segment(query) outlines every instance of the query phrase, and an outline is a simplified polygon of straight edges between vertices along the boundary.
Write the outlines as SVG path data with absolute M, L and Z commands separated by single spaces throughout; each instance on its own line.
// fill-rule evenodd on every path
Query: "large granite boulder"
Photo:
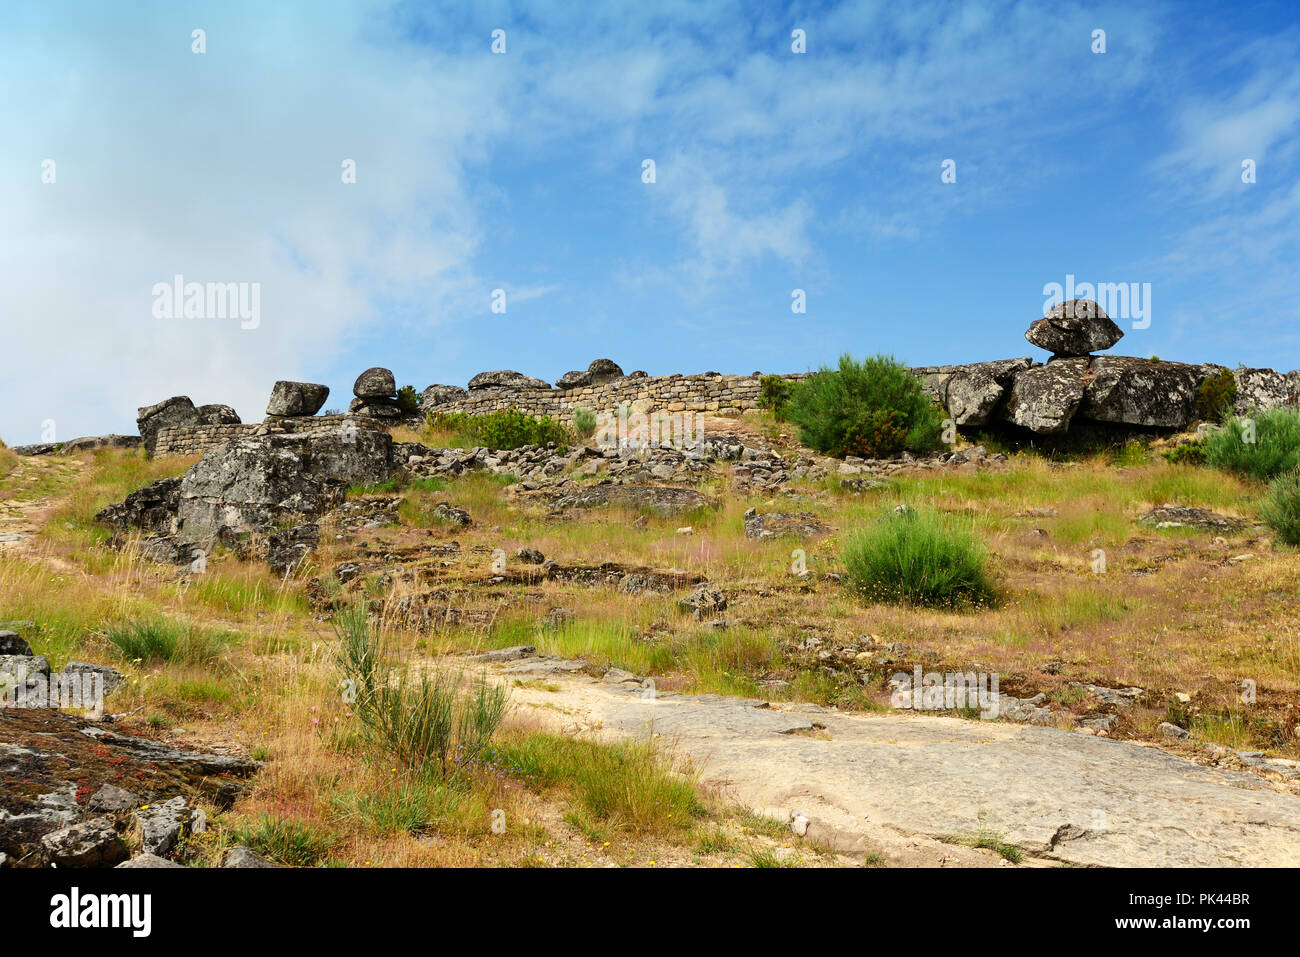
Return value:
M 1003 418 L 1012 423 L 1040 434 L 1057 435 L 1065 433 L 1083 399 L 1090 360 L 1085 357 L 1054 359 L 1043 365 L 1024 370 L 1016 374 L 1002 413 Z
M 175 517 L 179 506 L 181 478 L 164 478 L 127 495 L 123 501 L 106 507 L 96 514 L 95 519 L 108 524 L 121 534 L 136 529 L 155 535 L 168 535 L 174 531 Z
M 624 373 L 620 366 L 612 360 L 605 358 L 600 358 L 590 362 L 587 372 L 591 378 L 592 384 L 599 384 L 623 377 Z
M 1032 344 L 1061 356 L 1082 356 L 1112 347 L 1124 334 L 1095 301 L 1084 299 L 1073 299 L 1061 303 L 1049 310 L 1044 317 L 1032 323 L 1024 336 Z
M 349 484 L 371 485 L 387 480 L 391 471 L 391 437 L 385 432 L 367 428 L 325 433 L 264 435 L 240 440 L 208 452 L 181 480 L 177 519 L 177 539 L 194 544 L 210 541 L 227 532 L 263 531 L 296 516 L 313 516 L 340 502 Z
M 1247 414 L 1252 410 L 1264 411 L 1281 406 L 1295 407 L 1297 403 L 1296 373 L 1283 374 L 1270 369 L 1258 368 L 1238 368 L 1233 370 L 1237 391 L 1234 411 L 1239 415 Z
M 482 372 L 473 377 L 468 384 L 469 390 L 499 387 L 517 388 L 550 389 L 551 385 L 543 380 L 527 376 L 512 370 L 499 370 Z
M 1145 360 L 1140 358 L 1102 356 L 1091 361 L 1090 373 L 1079 414 L 1094 420 L 1140 426 L 1179 429 L 1186 428 L 1197 416 L 1198 389 L 1205 376 L 1200 367 L 1181 363 Z
M 987 424 L 1013 380 L 1016 373 L 1031 367 L 1033 362 L 1028 358 L 977 363 L 955 368 L 942 384 L 943 397 L 940 401 L 945 405 L 957 426 L 981 426 Z
M 590 373 L 585 371 L 568 371 L 555 382 L 556 387 L 560 389 L 569 389 L 586 387 L 592 384 L 592 377 Z
M 465 388 L 449 385 L 434 384 L 426 387 L 421 396 L 421 411 L 426 412 L 437 406 L 450 402 L 461 400 L 468 396 L 468 392 Z
M 397 390 L 394 375 L 390 370 L 379 367 L 373 367 L 361 373 L 354 384 L 353 394 L 362 399 L 385 398 L 395 398 Z
M 197 407 L 196 412 L 199 425 L 216 425 L 241 424 L 241 419 L 233 408 L 227 405 L 219 404 L 208 404 Z
M 162 429 L 197 425 L 200 421 L 198 412 L 190 398 L 186 396 L 175 396 L 154 405 L 138 408 L 137 426 L 147 452 L 152 455 L 155 449 L 157 436 Z
M 330 392 L 328 385 L 280 380 L 274 384 L 266 412 L 269 416 L 313 416 L 322 408 Z
M 356 397 L 349 405 L 349 412 L 355 415 L 390 421 L 394 421 L 404 418 L 407 414 L 394 398 L 366 397 Z

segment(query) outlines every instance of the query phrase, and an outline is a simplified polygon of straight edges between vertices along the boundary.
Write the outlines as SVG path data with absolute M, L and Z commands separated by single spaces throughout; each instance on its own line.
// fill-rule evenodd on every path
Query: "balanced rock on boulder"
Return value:
M 403 417 L 403 412 L 396 400 L 396 383 L 392 372 L 386 368 L 374 367 L 362 372 L 354 384 L 354 394 L 356 398 L 349 404 L 349 412 L 381 419 L 398 419 Z
M 311 416 L 316 414 L 324 404 L 329 394 L 329 386 L 318 384 L 279 380 L 274 384 L 266 412 L 270 416 Z
M 1044 317 L 1031 324 L 1024 336 L 1029 342 L 1056 355 L 1065 356 L 1085 356 L 1093 352 L 1108 349 L 1117 343 L 1124 333 L 1105 313 L 1094 300 L 1072 299 L 1061 303 L 1050 309 Z

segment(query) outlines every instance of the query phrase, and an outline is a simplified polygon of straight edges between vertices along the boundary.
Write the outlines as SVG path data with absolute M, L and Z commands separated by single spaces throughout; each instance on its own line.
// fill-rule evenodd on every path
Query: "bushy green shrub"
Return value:
M 761 408 L 771 410 L 778 420 L 783 420 L 792 389 L 792 383 L 778 375 L 765 375 L 760 378 L 760 390 L 759 404 Z
M 444 777 L 474 764 L 505 716 L 508 694 L 503 686 L 490 684 L 485 678 L 469 684 L 461 672 L 409 662 L 391 663 L 380 635 L 371 625 L 364 605 L 337 612 L 336 630 L 339 638 L 337 664 L 353 697 L 352 708 L 372 742 L 386 751 L 404 767 L 437 773 Z
M 583 407 L 575 409 L 573 417 L 573 427 L 579 438 L 585 441 L 589 440 L 596 430 L 598 422 L 596 413 L 590 409 Z
M 1206 447 L 1205 438 L 1198 438 L 1180 444 L 1172 448 L 1163 450 L 1161 454 L 1168 461 L 1173 464 L 1192 464 L 1199 465 L 1205 462 Z
M 564 425 L 548 417 L 537 418 L 512 407 L 507 409 L 481 415 L 472 415 L 462 412 L 430 414 L 426 421 L 430 428 L 454 433 L 456 443 L 469 446 L 483 446 L 496 450 L 510 450 L 525 445 L 543 445 L 552 442 L 562 446 L 572 441 L 572 435 Z
M 969 523 L 928 510 L 920 511 L 909 509 L 889 512 L 851 534 L 844 545 L 843 557 L 851 583 L 863 595 L 872 601 L 895 602 L 944 607 L 993 603 L 997 590 L 987 569 L 988 557 Z
M 1278 476 L 1270 485 L 1267 494 L 1260 507 L 1260 514 L 1264 521 L 1277 535 L 1280 540 L 1289 545 L 1300 545 L 1300 473 L 1291 472 Z
M 404 412 L 408 414 L 413 414 L 419 411 L 421 400 L 420 396 L 412 385 L 404 385 L 397 392 L 396 398 L 399 408 Z
M 1206 439 L 1206 461 L 1209 465 L 1264 481 L 1295 470 L 1300 463 L 1300 412 L 1280 407 L 1252 415 L 1228 419 L 1222 427 L 1210 433 Z
M 1230 370 L 1224 369 L 1202 381 L 1197 396 L 1198 412 L 1200 416 L 1210 421 L 1221 422 L 1230 415 L 1235 404 L 1237 392 L 1236 378 Z
M 941 448 L 943 414 L 923 392 L 919 381 L 906 366 L 887 356 L 876 356 L 859 362 L 846 355 L 841 357 L 837 370 L 824 367 L 793 387 L 786 410 L 786 418 L 800 427 L 800 440 L 807 446 L 833 456 L 856 455 L 873 458 L 891 457 L 905 450 L 919 454 Z

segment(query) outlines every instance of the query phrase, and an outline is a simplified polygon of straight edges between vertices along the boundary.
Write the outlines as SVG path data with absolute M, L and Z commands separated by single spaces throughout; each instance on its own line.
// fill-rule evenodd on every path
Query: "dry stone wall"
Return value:
M 162 429 L 157 434 L 154 456 L 181 455 L 200 455 L 235 440 L 252 436 L 293 433 L 312 434 L 345 430 L 350 422 L 354 428 L 385 428 L 387 424 L 365 416 L 355 415 L 333 414 L 324 416 L 296 417 L 268 417 L 267 421 L 260 423 L 184 426 Z

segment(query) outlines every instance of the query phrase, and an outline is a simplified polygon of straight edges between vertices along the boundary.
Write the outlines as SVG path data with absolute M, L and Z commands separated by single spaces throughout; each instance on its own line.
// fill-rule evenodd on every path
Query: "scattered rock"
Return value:
M 1141 523 L 1159 528 L 1186 527 L 1228 532 L 1240 531 L 1246 524 L 1243 520 L 1220 514 L 1208 509 L 1182 506 L 1161 506 L 1150 510 L 1139 517 Z
M 319 525 L 311 522 L 275 532 L 268 536 L 266 560 L 270 569 L 282 578 L 294 572 L 310 554 L 319 547 L 320 537 Z
M 139 808 L 143 803 L 139 796 L 132 792 L 112 784 L 104 784 L 89 798 L 87 806 L 90 810 L 113 814 Z
M 29 644 L 14 631 L 6 630 L 0 630 L 0 656 L 18 656 L 27 657 L 32 656 L 33 652 Z
M 102 681 L 103 691 L 106 696 L 110 694 L 124 683 L 125 677 L 120 671 L 110 666 L 85 662 L 73 661 L 67 663 L 62 670 L 63 675 L 98 675 Z
M 719 590 L 710 586 L 702 585 L 683 598 L 679 599 L 679 606 L 683 611 L 690 612 L 696 620 L 716 616 L 727 608 L 727 600 L 724 594 Z
M 227 851 L 221 867 L 230 869 L 271 868 L 277 866 L 243 845 L 239 845 Z
M 542 552 L 534 548 L 525 547 L 517 550 L 515 554 L 516 558 L 526 564 L 540 565 L 545 561 L 545 557 Z
M 441 521 L 454 526 L 463 528 L 473 523 L 470 515 L 465 509 L 454 506 L 446 502 L 439 502 L 432 510 L 433 516 Z
M 184 797 L 177 796 L 161 803 L 147 805 L 136 811 L 132 817 L 133 825 L 139 836 L 142 849 L 146 854 L 166 855 L 172 851 L 189 823 L 191 810 Z
M 821 536 L 833 530 L 813 514 L 808 512 L 792 513 L 782 513 L 778 512 L 760 513 L 754 508 L 750 508 L 744 514 L 745 538 L 759 540 L 780 537 L 796 537 L 803 538 Z
M 101 817 L 47 833 L 41 839 L 42 849 L 51 862 L 57 866 L 71 868 L 101 868 L 112 867 L 128 858 L 129 851 L 109 820 Z
M 145 853 L 131 858 L 125 862 L 115 865 L 117 869 L 151 868 L 182 868 L 185 866 L 153 854 Z
M 1186 730 L 1176 725 L 1166 721 L 1160 723 L 1157 729 L 1162 736 L 1181 740 L 1190 738 L 1190 733 Z

